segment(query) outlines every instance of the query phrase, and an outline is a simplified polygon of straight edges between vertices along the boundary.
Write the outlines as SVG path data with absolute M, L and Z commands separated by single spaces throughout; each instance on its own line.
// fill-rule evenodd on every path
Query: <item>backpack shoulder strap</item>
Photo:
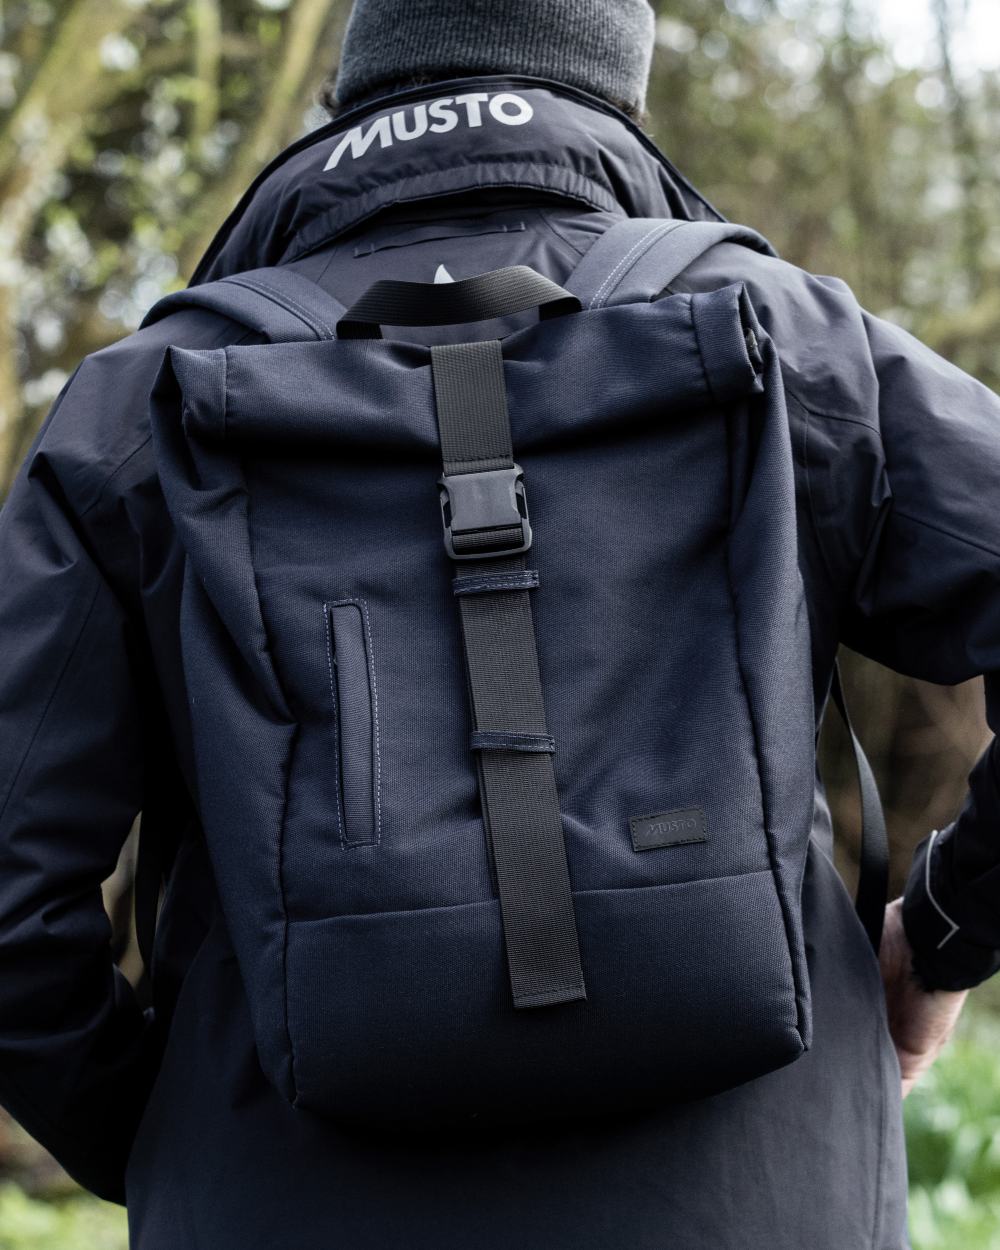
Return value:
M 890 878 L 890 847 L 886 822 L 876 778 L 852 724 L 842 683 L 839 664 L 835 662 L 831 679 L 830 696 L 847 731 L 852 750 L 861 800 L 861 821 L 859 857 L 859 872 L 855 900 L 856 912 L 864 927 L 875 952 L 879 950 L 886 907 L 888 902 Z
M 594 309 L 610 305 L 653 300 L 694 261 L 718 243 L 726 241 L 738 242 L 768 255 L 776 254 L 770 243 L 756 231 L 742 225 L 666 219 L 627 218 L 611 226 L 591 247 L 565 285 L 587 308 Z
M 144 328 L 181 309 L 198 307 L 219 313 L 262 335 L 272 342 L 287 342 L 332 339 L 336 337 L 336 323 L 345 310 L 343 305 L 316 283 L 295 270 L 285 267 L 272 267 L 244 272 L 210 283 L 193 286 L 162 299 L 150 310 L 142 324 Z

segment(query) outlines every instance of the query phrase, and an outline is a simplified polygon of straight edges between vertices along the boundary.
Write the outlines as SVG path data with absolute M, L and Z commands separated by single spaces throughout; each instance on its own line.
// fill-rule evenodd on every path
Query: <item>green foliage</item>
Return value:
M 125 1214 L 123 1208 L 83 1195 L 76 1195 L 55 1203 L 33 1199 L 13 1184 L 0 1185 L 0 1250 L 127 1250 L 128 1242 Z
M 941 1059 L 905 1102 L 911 1196 L 910 1225 L 913 1250 L 1000 1250 L 1000 1062 L 1000 1017 L 974 1003 Z

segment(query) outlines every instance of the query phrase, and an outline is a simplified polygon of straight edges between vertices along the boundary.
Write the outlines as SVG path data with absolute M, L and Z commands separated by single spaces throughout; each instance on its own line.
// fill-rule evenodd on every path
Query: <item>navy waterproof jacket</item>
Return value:
M 897 1065 L 876 961 L 831 858 L 831 827 L 820 791 L 804 886 L 804 916 L 815 1012 L 813 1049 L 788 1067 L 715 1098 L 591 1125 L 404 1135 L 344 1128 L 292 1109 L 261 1075 L 243 991 L 200 840 L 187 836 L 176 855 L 157 931 L 153 1008 L 144 1012 L 112 960 L 101 890 L 155 776 L 172 767 L 176 786 L 193 779 L 191 736 L 177 634 L 182 558 L 161 497 L 146 404 L 166 346 L 218 347 L 254 338 L 221 315 L 192 309 L 141 331 L 83 362 L 36 436 L 0 516 L 0 1100 L 89 1188 L 128 1204 L 133 1244 L 141 1250 L 462 1248 L 686 1250 L 904 1250 L 906 1178 Z M 893 325 L 864 313 L 842 281 L 808 274 L 777 258 L 726 243 L 693 265 L 673 289 L 702 291 L 742 280 L 781 357 L 797 472 L 800 560 L 811 620 L 816 708 L 823 707 L 839 642 L 902 672 L 946 684 L 985 674 L 990 725 L 1000 722 L 1000 513 L 988 504 L 1000 481 L 1000 399 Z M 431 85 L 366 106 L 302 140 L 264 172 L 217 238 L 195 281 L 276 263 L 293 265 L 349 304 L 378 278 L 461 278 L 505 265 L 526 264 L 561 282 L 610 223 L 623 216 L 715 219 L 717 214 L 628 120 L 591 96 L 539 80 L 494 78 Z M 993 973 L 1000 957 L 1000 804 L 994 744 L 972 772 L 968 801 L 953 824 L 921 844 L 906 891 L 906 924 L 928 985 L 971 986 Z M 412 103 L 439 100 L 436 130 L 413 125 Z M 490 108 L 497 92 L 522 102 Z

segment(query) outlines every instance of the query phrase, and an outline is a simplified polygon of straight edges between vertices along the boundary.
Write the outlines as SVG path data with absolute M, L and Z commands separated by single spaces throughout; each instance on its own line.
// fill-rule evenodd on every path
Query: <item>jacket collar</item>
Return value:
M 719 221 L 723 218 L 684 178 L 650 140 L 618 110 L 581 90 L 542 79 L 500 75 L 450 80 L 392 94 L 349 111 L 288 148 L 263 171 L 221 229 L 195 272 L 193 283 L 211 280 L 245 269 L 297 260 L 391 205 L 501 186 L 557 194 L 601 211 L 640 216 Z

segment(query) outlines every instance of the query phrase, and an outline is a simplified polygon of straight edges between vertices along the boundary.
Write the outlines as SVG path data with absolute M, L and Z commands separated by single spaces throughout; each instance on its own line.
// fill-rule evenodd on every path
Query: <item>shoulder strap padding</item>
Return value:
M 287 342 L 332 339 L 336 337 L 336 323 L 345 310 L 343 305 L 316 283 L 289 267 L 271 267 L 240 273 L 211 283 L 194 286 L 166 297 L 154 306 L 143 321 L 143 327 L 150 325 L 177 311 L 188 308 L 202 308 L 221 314 L 261 335 L 272 342 Z
M 729 223 L 696 222 L 667 219 L 627 218 L 610 227 L 591 247 L 565 285 L 589 309 L 654 299 L 699 257 L 716 245 L 725 241 L 736 242 L 768 255 L 776 255 L 773 247 L 762 235 L 748 227 Z

